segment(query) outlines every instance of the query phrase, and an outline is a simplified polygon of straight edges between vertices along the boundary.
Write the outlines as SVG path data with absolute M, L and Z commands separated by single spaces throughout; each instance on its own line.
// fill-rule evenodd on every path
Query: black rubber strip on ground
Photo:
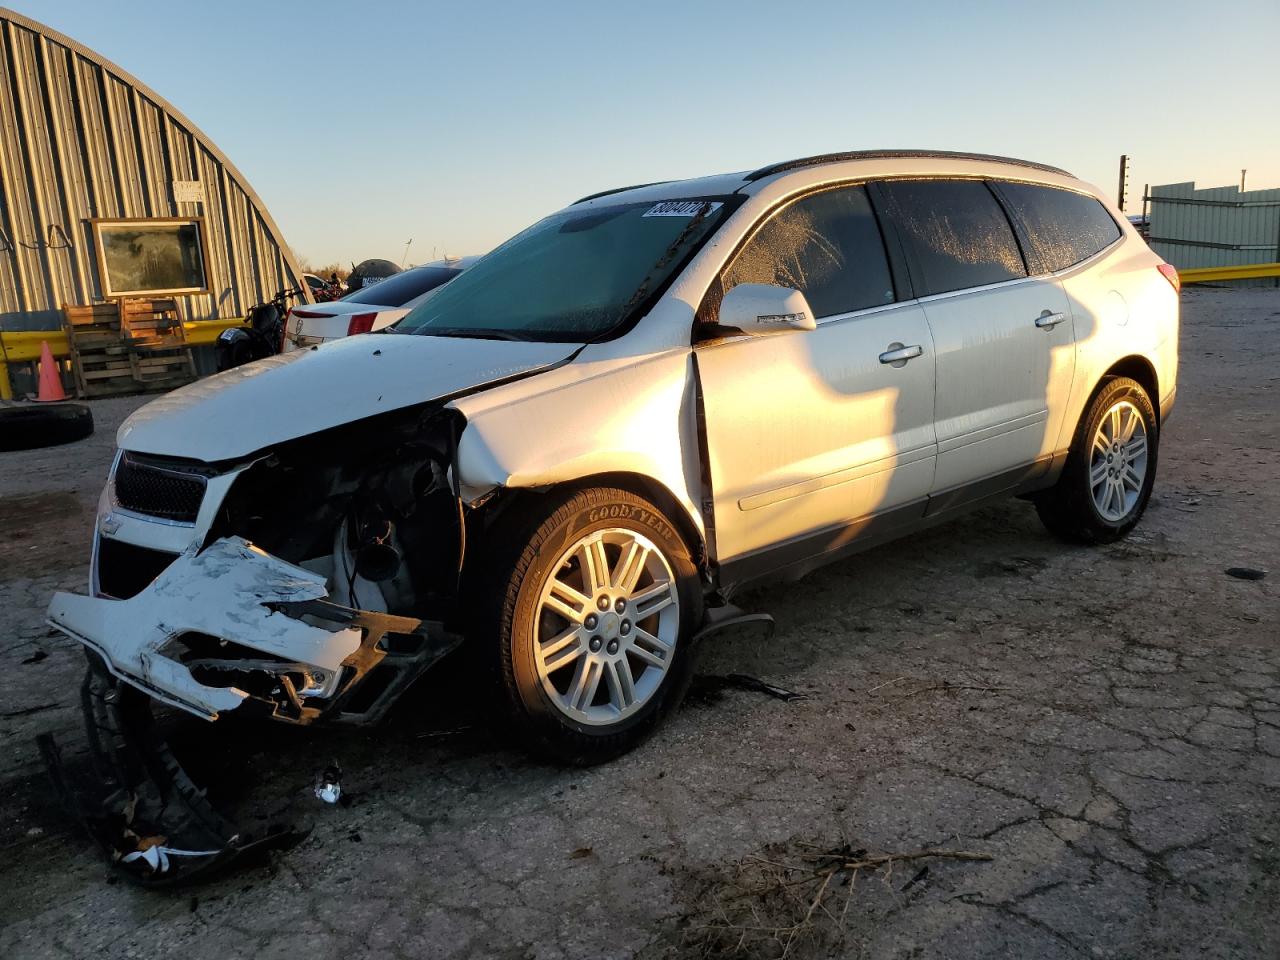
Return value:
M 86 405 L 74 403 L 59 403 L 47 404 L 34 402 L 11 405 L 0 405 L 0 451 L 15 451 L 51 446 L 73 442 L 90 436 L 95 428 L 92 413 Z

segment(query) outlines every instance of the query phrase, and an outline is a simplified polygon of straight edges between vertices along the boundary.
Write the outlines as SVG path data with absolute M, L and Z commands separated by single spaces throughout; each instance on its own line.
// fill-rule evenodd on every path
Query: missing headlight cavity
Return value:
M 430 408 L 350 425 L 286 444 L 252 466 L 235 482 L 209 534 L 209 542 L 226 535 L 240 536 L 281 559 L 324 575 L 331 583 L 330 600 L 354 608 L 441 618 L 452 614 L 464 538 L 463 521 L 449 471 L 462 422 L 456 413 Z

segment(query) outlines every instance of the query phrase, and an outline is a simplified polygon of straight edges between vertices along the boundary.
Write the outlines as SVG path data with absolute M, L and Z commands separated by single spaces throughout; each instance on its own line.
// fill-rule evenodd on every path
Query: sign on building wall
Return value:
M 175 203 L 199 203 L 204 201 L 203 185 L 200 181 L 174 180 L 172 184 L 173 198 Z

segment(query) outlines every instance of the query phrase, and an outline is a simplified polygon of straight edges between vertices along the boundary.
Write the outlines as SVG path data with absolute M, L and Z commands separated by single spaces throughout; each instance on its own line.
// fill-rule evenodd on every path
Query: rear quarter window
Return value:
M 878 187 L 888 216 L 897 229 L 909 261 L 916 295 L 925 296 L 992 284 L 1025 277 L 1027 273 L 1015 235 L 1005 213 L 986 184 L 978 180 L 907 180 L 882 182 Z
M 1050 186 L 1011 182 L 998 182 L 998 191 L 1019 228 L 1032 272 L 1040 274 L 1056 272 L 1083 261 L 1111 244 L 1121 236 L 1121 230 L 1101 202 L 1092 196 Z

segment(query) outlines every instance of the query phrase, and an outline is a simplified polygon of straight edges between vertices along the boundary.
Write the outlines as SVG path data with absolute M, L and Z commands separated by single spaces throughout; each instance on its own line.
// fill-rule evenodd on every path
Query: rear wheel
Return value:
M 528 534 L 518 539 L 519 553 L 507 564 L 501 564 L 492 607 L 501 613 L 494 628 L 502 692 L 516 731 L 535 749 L 564 762 L 587 764 L 605 761 L 637 745 L 678 704 L 688 684 L 691 667 L 690 638 L 701 618 L 701 596 L 697 573 L 686 546 L 672 524 L 653 504 L 623 489 L 598 488 L 579 491 L 551 505 Z
M 1159 424 L 1152 402 L 1142 386 L 1132 379 L 1120 377 L 1107 381 L 1098 392 L 1078 425 L 1067 462 L 1056 486 L 1038 496 L 1035 503 L 1041 520 L 1052 533 L 1070 541 L 1095 544 L 1113 542 L 1129 534 L 1146 509 L 1155 477 L 1158 456 Z

